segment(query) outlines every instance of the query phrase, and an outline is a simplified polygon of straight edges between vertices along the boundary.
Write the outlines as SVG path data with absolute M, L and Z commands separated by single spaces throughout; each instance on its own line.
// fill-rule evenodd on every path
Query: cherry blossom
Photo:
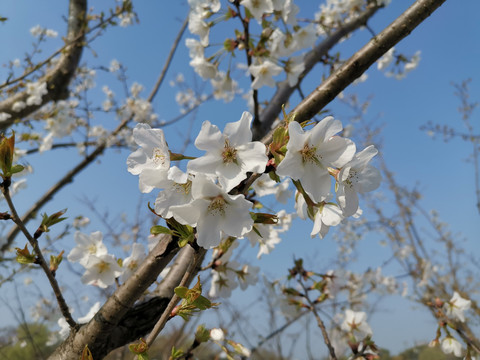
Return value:
M 214 328 L 210 330 L 210 336 L 212 340 L 217 341 L 222 341 L 225 339 L 225 335 L 223 331 L 224 330 L 222 330 L 218 328 Z
M 359 202 L 358 193 L 364 193 L 372 191 L 378 188 L 381 182 L 381 175 L 378 169 L 369 164 L 370 160 L 379 152 L 372 144 L 359 153 L 357 153 L 351 161 L 344 165 L 337 176 L 338 185 L 337 192 L 337 199 L 339 204 L 342 208 L 345 216 L 350 216 L 355 214 L 359 207 Z
M 121 276 L 120 281 L 124 282 L 135 272 L 141 263 L 146 257 L 144 244 L 138 243 L 134 243 L 132 247 L 132 254 L 123 261 L 123 266 L 124 270 Z
M 253 225 L 253 221 L 249 212 L 252 206 L 251 202 L 247 201 L 243 195 L 228 195 L 225 190 L 203 175 L 197 174 L 192 182 L 192 196 L 193 200 L 190 204 L 169 207 L 175 219 L 181 223 L 197 227 L 197 242 L 199 246 L 206 248 L 211 248 L 219 245 L 222 237 L 222 232 L 228 235 L 236 237 L 241 237 L 251 230 Z
M 274 9 L 273 6 L 272 0 L 241 0 L 241 4 L 246 7 L 258 22 L 260 22 L 264 13 L 272 13 Z
M 303 187 L 307 194 L 316 202 L 321 202 L 327 197 L 331 189 L 331 182 L 328 167 L 342 167 L 351 160 L 355 152 L 355 144 L 350 140 L 334 135 L 343 129 L 340 120 L 335 120 L 331 115 L 320 121 L 312 130 L 304 131 L 299 123 L 292 121 L 289 125 L 289 134 L 290 138 L 287 147 L 287 153 L 284 159 L 277 167 L 276 173 L 281 176 L 288 176 L 295 180 L 300 180 Z
M 456 339 L 451 336 L 448 336 L 442 340 L 441 343 L 441 348 L 444 353 L 447 354 L 453 353 L 456 357 L 461 357 L 462 355 L 462 347 L 460 343 Z
M 249 73 L 254 76 L 255 79 L 251 85 L 253 89 L 258 89 L 265 85 L 272 87 L 276 86 L 275 85 L 275 80 L 273 80 L 273 76 L 280 74 L 283 70 L 281 67 L 275 64 L 269 60 L 265 60 L 260 64 L 254 64 L 250 65 L 249 69 Z
M 189 161 L 187 167 L 189 171 L 218 176 L 219 182 L 226 191 L 229 191 L 236 186 L 247 177 L 247 172 L 253 172 L 262 173 L 265 169 L 268 159 L 265 146 L 262 142 L 251 142 L 252 134 L 250 127 L 252 120 L 252 116 L 249 112 L 244 112 L 240 120 L 226 125 L 223 133 L 221 133 L 217 126 L 213 125 L 208 121 L 204 122 L 198 136 L 195 141 L 196 147 L 207 152 L 205 155 L 196 159 Z
M 86 271 L 81 279 L 82 283 L 90 285 L 94 285 L 102 288 L 106 288 L 109 286 L 114 284 L 116 278 L 122 274 L 122 268 L 118 264 L 114 256 L 110 254 L 105 254 L 101 255 L 91 255 L 88 260 L 87 264 L 85 265 Z
M 358 337 L 363 338 L 370 335 L 370 337 L 373 333 L 370 327 L 366 321 L 366 312 L 356 312 L 348 308 L 345 312 L 345 318 L 341 326 L 341 329 L 347 332 L 351 333 L 355 336 L 360 336 Z
M 471 300 L 468 300 L 461 297 L 459 293 L 455 291 L 453 297 L 445 304 L 445 308 L 448 316 L 453 316 L 462 322 L 466 321 L 465 320 L 464 311 L 468 310 L 471 305 Z
M 226 298 L 230 297 L 232 290 L 238 287 L 238 282 L 236 281 L 237 277 L 235 273 L 231 271 L 227 271 L 221 272 L 214 270 L 212 270 L 212 274 L 211 287 L 209 291 L 209 296 L 214 298 L 217 297 L 221 297 Z
M 156 187 L 161 188 L 164 181 L 167 180 L 167 173 L 170 166 L 170 157 L 168 147 L 165 140 L 163 131 L 160 129 L 152 129 L 148 124 L 137 124 L 133 131 L 133 137 L 135 141 L 140 147 L 127 158 L 128 171 L 134 175 L 139 175 L 139 185 L 140 191 L 146 193 L 150 192 Z
M 68 261 L 73 262 L 79 262 L 82 266 L 86 266 L 88 262 L 90 256 L 94 255 L 98 256 L 107 255 L 107 249 L 103 242 L 103 234 L 99 231 L 93 232 L 89 236 L 81 232 L 77 231 L 74 236 L 75 241 L 77 245 L 71 250 L 67 257 Z
M 155 212 L 165 218 L 171 218 L 173 215 L 170 209 L 173 206 L 188 204 L 192 201 L 191 187 L 192 181 L 192 177 L 182 171 L 178 167 L 174 166 L 168 170 L 168 180 L 162 184 L 164 189 L 158 195 L 155 202 Z

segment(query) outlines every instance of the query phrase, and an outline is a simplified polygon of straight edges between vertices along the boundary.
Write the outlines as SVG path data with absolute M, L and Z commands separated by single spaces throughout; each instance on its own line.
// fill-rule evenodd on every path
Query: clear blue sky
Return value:
M 472 99 L 480 100 L 480 23 L 479 19 L 480 3 L 476 0 L 448 1 L 396 47 L 400 52 L 410 55 L 421 49 L 421 60 L 419 68 L 400 81 L 388 78 L 373 68 L 368 71 L 368 81 L 348 89 L 345 93 L 357 93 L 361 99 L 373 96 L 367 117 L 384 124 L 384 141 L 383 154 L 400 183 L 411 185 L 418 183 L 424 197 L 424 208 L 437 210 L 441 218 L 450 223 L 453 232 L 462 232 L 469 240 L 468 249 L 478 253 L 480 228 L 479 215 L 475 208 L 473 174 L 473 167 L 465 161 L 471 151 L 471 147 L 459 140 L 446 144 L 439 140 L 433 141 L 418 129 L 429 120 L 462 129 L 457 100 L 453 95 L 451 83 L 473 78 L 470 86 Z M 114 58 L 126 65 L 130 79 L 146 86 L 145 96 L 154 83 L 166 57 L 170 46 L 186 14 L 186 1 L 136 1 L 135 5 L 141 24 L 128 28 L 113 28 L 95 42 L 92 47 L 99 56 L 95 58 L 87 48 L 84 55 L 91 65 L 106 65 Z M 128 152 L 111 151 L 72 184 L 56 196 L 53 205 L 49 205 L 43 210 L 52 212 L 68 206 L 71 218 L 80 213 L 89 216 L 85 207 L 76 203 L 79 197 L 97 198 L 100 210 L 112 206 L 113 213 L 134 211 L 138 203 L 137 178 L 127 173 L 125 163 Z M 33 41 L 28 30 L 37 24 L 56 30 L 63 36 L 65 25 L 60 18 L 68 11 L 65 1 L 56 0 L 47 2 L 20 0 L 3 0 L 0 4 L 0 15 L 10 18 L 5 24 L 0 24 L 0 64 L 21 57 Z M 395 352 L 417 341 L 427 341 L 434 337 L 434 321 L 412 309 L 403 299 L 383 302 L 380 311 L 372 317 L 371 324 L 378 344 Z M 313 259 L 311 254 L 318 254 L 319 263 L 329 263 L 329 256 L 335 256 L 334 245 L 330 239 L 309 239 L 311 224 L 295 224 L 295 236 L 286 236 L 273 254 L 253 263 L 264 267 L 268 274 L 284 274 L 293 256 Z M 59 178 L 78 158 L 75 151 L 59 151 L 54 154 L 46 154 L 33 157 L 30 161 L 35 168 L 35 174 L 29 176 L 29 189 L 18 197 L 20 213 L 50 185 L 49 180 Z M 199 130 L 202 121 L 207 119 L 223 128 L 224 123 L 238 120 L 247 106 L 241 98 L 231 103 L 213 102 L 199 109 L 192 133 Z M 175 91 L 166 83 L 153 104 L 161 119 L 167 120 L 179 114 L 174 102 Z M 378 33 L 413 1 L 393 0 L 391 5 L 377 14 L 370 22 L 371 28 Z M 188 51 L 182 46 L 178 51 L 166 82 L 182 71 L 188 81 L 193 79 L 193 72 L 188 66 Z M 378 246 L 377 239 L 363 245 L 379 259 L 372 264 L 368 261 L 360 262 L 357 269 L 379 266 L 388 254 Z M 173 149 L 182 147 L 185 128 L 171 126 L 165 130 L 168 142 Z M 362 31 L 349 42 L 341 45 L 341 49 L 351 54 L 370 38 L 368 31 Z M 336 102 L 327 106 L 338 119 L 345 120 L 350 113 Z M 317 10 L 317 2 L 296 1 L 306 15 Z M 97 80 L 98 89 L 104 84 L 114 84 L 113 78 L 101 76 Z M 44 55 L 61 44 L 58 39 L 47 42 Z M 306 83 L 304 91 L 317 85 L 316 80 Z M 114 1 L 101 1 L 91 5 L 106 6 Z M 94 231 L 99 222 L 93 221 L 88 231 Z M 5 78 L 5 70 L 0 67 L 0 80 Z M 65 245 L 67 253 L 74 240 L 70 240 Z M 71 158 L 65 166 L 56 164 Z M 143 200 L 153 202 L 155 194 Z M 103 100 L 104 95 L 99 90 L 98 97 Z M 120 93 L 118 86 L 110 85 L 116 91 Z M 479 120 L 478 110 L 473 118 Z M 299 234 L 305 234 L 301 240 Z M 2 314 L 7 311 L 0 308 Z

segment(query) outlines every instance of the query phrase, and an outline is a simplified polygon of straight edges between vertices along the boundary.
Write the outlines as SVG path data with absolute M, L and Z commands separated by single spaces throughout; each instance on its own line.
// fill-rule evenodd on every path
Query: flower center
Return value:
M 98 273 L 102 273 L 106 271 L 110 268 L 110 264 L 104 261 L 102 261 L 97 264 Z
M 223 163 L 228 164 L 233 163 L 237 164 L 237 151 L 234 147 L 230 146 L 229 141 L 225 139 L 224 151 L 223 149 L 222 155 Z
M 220 195 L 216 196 L 218 197 L 213 198 L 209 206 L 208 207 L 208 212 L 213 215 L 215 216 L 217 215 L 224 216 L 225 212 L 226 204 L 225 199 Z
M 316 147 L 311 147 L 307 144 L 305 144 L 303 149 L 300 151 L 302 158 L 302 162 L 305 163 L 309 162 L 317 165 L 322 166 L 320 161 L 323 157 L 315 152 L 317 151 Z
M 183 184 L 179 183 L 175 183 L 173 187 L 177 193 L 181 193 L 185 195 L 187 195 L 190 193 L 191 189 L 192 182 L 189 179 L 187 182 Z
M 154 148 L 153 151 L 152 157 L 152 161 L 157 165 L 165 166 L 167 161 L 167 157 L 165 153 L 159 148 Z
M 96 254 L 97 250 L 97 249 L 96 245 L 93 244 L 88 247 L 88 252 L 91 254 Z
M 356 170 L 350 169 L 350 171 L 348 177 L 345 181 L 345 185 L 346 184 L 351 188 L 357 183 L 359 182 L 359 175 Z

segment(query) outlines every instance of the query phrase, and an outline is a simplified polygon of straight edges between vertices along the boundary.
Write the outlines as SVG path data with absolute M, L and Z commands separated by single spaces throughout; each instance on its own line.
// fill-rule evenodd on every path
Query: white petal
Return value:
M 209 121 L 204 121 L 201 129 L 195 141 L 195 145 L 198 149 L 208 151 L 214 151 L 219 149 L 223 147 L 224 143 L 222 134 L 216 125 L 212 125 Z
M 235 147 L 242 144 L 252 141 L 252 133 L 250 127 L 252 120 L 252 115 L 248 112 L 243 112 L 241 119 L 239 121 L 226 124 L 223 134 L 229 138 L 231 146 Z
M 221 240 L 221 232 L 219 228 L 219 224 L 218 220 L 215 216 L 209 215 L 201 218 L 197 227 L 197 241 L 198 245 L 206 249 L 218 246 Z
M 332 116 L 328 116 L 323 119 L 317 124 L 315 126 L 311 131 L 310 144 L 314 146 L 317 146 L 322 143 L 328 140 L 328 139 L 342 130 L 342 124 L 339 120 L 335 120 Z

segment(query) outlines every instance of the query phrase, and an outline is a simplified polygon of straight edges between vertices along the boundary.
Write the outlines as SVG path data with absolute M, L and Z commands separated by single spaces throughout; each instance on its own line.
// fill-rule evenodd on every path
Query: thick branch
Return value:
M 62 54 L 57 65 L 45 75 L 37 81 L 42 82 L 46 82 L 48 93 L 42 97 L 42 102 L 38 105 L 28 105 L 20 111 L 16 112 L 12 110 L 13 104 L 19 101 L 26 102 L 28 95 L 26 89 L 5 100 L 0 103 L 0 113 L 6 113 L 10 115 L 9 118 L 0 122 L 0 131 L 4 131 L 16 121 L 29 115 L 50 101 L 54 101 L 68 97 L 68 85 L 76 70 L 80 60 L 84 44 L 84 33 L 86 26 L 87 0 L 70 0 L 68 22 L 68 30 L 66 40 L 68 45 Z
M 274 95 L 267 106 L 260 115 L 260 121 L 253 124 L 252 132 L 255 140 L 259 140 L 270 130 L 271 126 L 281 111 L 282 105 L 286 104 L 291 95 L 301 82 L 302 80 L 313 68 L 341 39 L 367 23 L 367 21 L 382 7 L 376 6 L 369 6 L 365 11 L 356 18 L 350 21 L 334 32 L 305 55 L 304 61 L 305 69 L 299 77 L 298 85 L 291 87 L 286 80 L 279 84 Z
M 323 107 L 329 103 L 342 91 L 357 78 L 361 76 L 369 67 L 392 47 L 405 37 L 437 9 L 446 0 L 418 0 L 392 23 L 384 29 L 381 33 L 374 37 L 361 49 L 357 52 L 341 67 L 336 71 L 311 93 L 294 109 L 292 110 L 292 114 L 296 114 L 295 120 L 300 122 L 310 119 L 318 113 Z
M 179 250 L 177 240 L 169 236 L 163 236 L 159 242 L 139 268 L 107 301 L 91 321 L 80 328 L 78 332 L 72 331 L 69 338 L 48 358 L 52 360 L 78 360 L 86 344 L 92 352 L 94 359 L 101 359 L 111 350 L 119 346 L 117 342 L 119 337 L 125 330 L 132 331 L 137 325 L 135 319 L 145 320 L 144 316 L 151 316 L 150 320 L 156 316 L 157 320 L 170 299 L 157 298 L 148 302 L 149 306 L 142 305 L 135 309 L 133 307 L 134 302 L 139 298 L 156 279 L 161 271 L 165 268 Z

